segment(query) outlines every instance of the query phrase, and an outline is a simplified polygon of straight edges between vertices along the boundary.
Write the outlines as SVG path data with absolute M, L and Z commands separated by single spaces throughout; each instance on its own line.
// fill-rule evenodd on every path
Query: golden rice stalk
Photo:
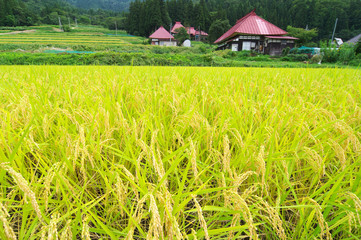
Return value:
M 16 240 L 17 238 L 10 224 L 7 219 L 10 216 L 5 206 L 0 202 L 0 221 L 2 222 L 6 237 L 10 240 Z
M 42 227 L 40 233 L 41 231 L 41 235 L 40 240 L 47 240 L 46 236 L 47 230 L 49 226 L 44 226 Z
M 178 142 L 182 147 L 184 144 L 184 140 L 180 133 L 177 131 L 175 131 L 174 134 L 173 138 L 178 141 Z
M 236 213 L 236 215 L 235 213 L 232 219 L 231 228 L 234 227 L 235 227 L 239 224 L 240 220 L 240 213 Z M 232 230 L 229 232 L 228 239 L 229 240 L 233 239 L 234 235 L 234 231 Z
M 43 132 L 46 139 L 47 137 L 48 139 L 49 133 L 50 126 L 48 116 L 46 113 L 43 118 L 42 126 L 43 130 Z
M 88 218 L 87 216 L 83 216 L 82 225 L 82 231 L 81 235 L 83 240 L 91 240 L 90 235 L 88 223 Z
M 71 220 L 68 220 L 64 228 L 60 237 L 60 240 L 68 240 L 73 239 L 73 235 L 72 233 L 70 223 L 71 225 Z
M 1 162 L 0 167 L 6 170 L 13 178 L 18 187 L 24 192 L 25 197 L 28 196 L 30 200 L 32 206 L 40 221 L 43 222 L 43 219 L 41 211 L 39 206 L 37 202 L 35 193 L 32 191 L 27 182 L 20 173 L 18 173 L 8 164 L 10 163 L 2 163 Z
M 355 194 L 351 192 L 347 192 L 346 195 L 350 197 L 354 202 L 356 210 L 356 215 L 360 225 L 361 225 L 361 223 L 360 214 L 359 214 L 361 211 L 361 201 L 359 197 Z
M 261 209 L 268 214 L 270 221 L 277 234 L 280 239 L 287 239 L 283 226 L 283 223 L 278 213 L 274 208 L 269 205 L 269 203 L 260 197 L 256 196 L 253 197 L 263 205 L 258 204 L 259 208 Z
M 355 214 L 353 212 L 350 212 L 347 214 L 348 220 L 349 231 L 351 234 L 352 230 L 352 226 L 355 225 L 356 221 Z
M 128 226 L 129 228 L 128 233 L 125 239 L 126 240 L 133 240 L 133 236 L 135 228 L 135 226 L 137 223 L 138 225 L 141 221 L 143 212 L 142 211 L 143 206 L 145 202 L 149 195 L 150 194 L 145 194 L 138 202 L 136 208 L 132 216 L 132 217 L 136 223 L 136 224 L 134 224 L 132 220 L 130 218 Z
M 245 147 L 245 145 L 243 141 L 243 139 L 240 133 L 239 132 L 236 128 L 232 128 L 231 130 L 230 128 L 230 131 L 233 135 L 237 141 L 240 147 L 243 148 Z
M 266 174 L 266 164 L 264 159 L 265 157 L 265 147 L 262 145 L 260 149 L 260 151 L 256 159 L 257 169 L 257 173 L 261 175 L 261 179 L 262 193 L 264 190 L 268 191 L 268 186 L 265 180 Z
M 315 211 L 318 222 L 321 229 L 321 233 L 320 238 L 323 239 L 323 236 L 326 235 L 326 239 L 328 240 L 332 239 L 332 237 L 330 233 L 328 224 L 324 218 L 322 212 L 322 207 L 314 200 L 308 197 L 307 198 L 308 200 L 315 205 Z
M 149 148 L 145 142 L 140 139 L 137 139 L 136 142 L 137 144 L 142 150 L 145 154 L 147 156 L 148 160 L 151 160 L 152 158 L 151 152 Z
M 150 211 L 152 214 L 152 218 L 150 223 L 150 227 L 148 231 L 147 238 L 147 239 L 151 240 L 152 239 L 163 239 L 163 230 L 160 216 L 156 202 L 154 196 L 151 194 L 149 195 L 150 199 Z
M 199 220 L 200 224 L 204 231 L 205 237 L 206 240 L 207 240 L 211 239 L 209 237 L 208 231 L 207 224 L 204 218 L 202 211 L 202 209 L 198 202 L 196 198 L 196 196 L 192 195 L 193 200 L 196 206 Z
M 193 240 L 197 240 L 197 233 L 192 227 L 191 231 L 192 231 Z
M 348 137 L 347 140 L 347 142 L 351 142 L 353 149 L 354 152 L 358 154 L 360 154 L 361 150 L 361 144 L 357 136 L 352 128 L 347 123 L 343 122 L 339 122 L 335 123 L 335 128 L 342 134 Z
M 316 173 L 320 173 L 323 175 L 325 175 L 325 166 L 322 158 L 316 151 L 309 148 L 305 147 L 305 151 L 310 158 L 311 159 L 307 159 L 307 161 L 311 166 Z
M 165 219 L 165 227 L 167 231 L 167 235 L 170 240 L 172 240 L 174 235 L 177 239 L 183 239 L 183 237 L 179 228 L 178 222 L 176 217 L 172 215 L 173 209 L 172 197 L 170 192 L 169 192 L 166 188 L 164 193 L 160 192 L 158 192 L 157 197 L 165 207 L 165 215 L 164 213 Z
M 229 139 L 227 135 L 225 135 L 223 141 L 223 147 L 224 151 L 223 160 L 223 171 L 226 172 L 228 172 L 232 177 L 232 172 L 230 166 L 231 155 L 229 145 L 230 144 Z
M 355 134 L 353 134 L 347 139 L 349 139 L 349 143 L 350 141 L 353 147 L 353 151 L 358 154 L 361 152 L 361 144 L 358 138 Z
M 153 160 L 157 166 L 156 168 L 159 176 L 159 179 L 163 178 L 163 177 L 165 174 L 165 172 L 163 164 L 161 157 L 161 155 L 159 147 L 157 147 L 156 151 L 157 155 L 156 158 L 154 152 L 153 154 Z M 168 180 L 164 181 L 165 185 L 167 185 L 167 181 Z
M 57 225 L 58 220 L 60 216 L 60 214 L 53 214 L 50 221 L 48 228 L 48 240 L 58 240 L 58 236 Z
M 134 176 L 124 165 L 123 165 L 118 166 L 122 169 L 126 176 L 130 179 L 135 183 L 136 183 L 136 180 Z M 139 194 L 138 190 L 134 184 L 130 183 L 132 187 L 133 192 L 135 195 L 136 200 L 139 200 Z
M 258 183 L 259 184 L 252 185 L 252 186 L 248 188 L 242 193 L 241 198 L 245 200 L 249 198 L 250 196 L 254 195 L 254 194 L 258 189 L 260 184 Z
M 229 191 L 230 195 L 232 198 L 233 202 L 234 210 L 241 211 L 245 220 L 248 225 L 250 233 L 250 239 L 258 239 L 258 235 L 256 229 L 256 228 L 253 223 L 253 218 L 250 211 L 248 206 L 244 199 L 236 192 L 234 191 Z
M 237 188 L 241 186 L 244 181 L 249 177 L 253 175 L 257 175 L 258 177 L 258 175 L 259 174 L 254 171 L 248 171 L 244 173 L 242 173 L 242 174 L 238 176 L 239 175 L 234 174 L 235 176 L 233 186 L 237 187 Z
M 199 178 L 198 177 L 197 160 L 197 154 L 196 149 L 192 140 L 190 138 L 190 145 L 191 159 L 192 169 L 195 179 Z
M 61 163 L 57 163 L 53 165 L 48 172 L 48 175 L 45 177 L 44 182 L 44 190 L 42 195 L 44 199 L 45 203 L 45 208 L 47 211 L 48 207 L 48 203 L 50 191 L 50 186 L 56 173 L 59 169 L 59 164 Z
M 115 182 L 116 180 L 115 187 L 115 192 L 118 199 L 118 200 L 120 207 L 120 213 L 122 217 L 124 216 L 124 212 L 123 207 L 125 206 L 127 195 L 127 188 L 125 187 L 123 182 L 119 176 L 119 174 L 117 173 L 114 174 L 116 175 Z
M 344 170 L 346 167 L 346 160 L 345 153 L 344 149 L 337 143 L 338 142 L 332 141 L 333 148 L 335 152 L 335 154 L 337 158 L 340 162 L 342 170 Z

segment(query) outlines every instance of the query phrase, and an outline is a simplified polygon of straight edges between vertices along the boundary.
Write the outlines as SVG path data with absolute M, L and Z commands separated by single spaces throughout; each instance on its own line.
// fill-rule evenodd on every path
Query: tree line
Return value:
M 125 28 L 129 33 L 146 37 L 162 25 L 169 30 L 171 24 L 177 21 L 181 21 L 184 26 L 193 26 L 209 32 L 212 41 L 218 37 L 239 19 L 254 9 L 258 15 L 279 27 L 286 30 L 288 26 L 307 29 L 317 29 L 319 35 L 312 40 L 330 39 L 331 37 L 336 18 L 338 18 L 338 22 L 336 32 L 336 36 L 346 40 L 361 32 L 361 0 L 241 0 L 201 0 L 197 1 L 187 0 L 136 0 L 130 4 L 126 20 Z
M 115 22 L 116 20 L 121 28 L 125 18 L 124 13 L 100 9 L 84 9 L 78 8 L 62 0 L 0 0 L 0 26 L 10 27 L 23 26 L 28 26 L 44 24 L 55 25 L 59 24 L 59 17 L 64 26 L 70 22 L 74 25 L 76 19 L 79 24 L 92 25 L 102 25 L 109 28 L 114 28 Z

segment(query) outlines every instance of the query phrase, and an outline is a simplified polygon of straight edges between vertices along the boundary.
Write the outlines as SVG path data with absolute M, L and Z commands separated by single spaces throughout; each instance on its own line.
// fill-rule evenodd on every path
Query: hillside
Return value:
M 132 0 L 65 0 L 68 2 L 77 7 L 87 9 L 102 9 L 116 11 L 120 12 L 125 11 L 128 9 L 129 5 Z

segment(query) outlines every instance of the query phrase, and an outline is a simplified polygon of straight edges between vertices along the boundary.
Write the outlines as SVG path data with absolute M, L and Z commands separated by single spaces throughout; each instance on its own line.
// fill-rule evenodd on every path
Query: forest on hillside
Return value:
M 122 12 L 111 11 L 98 8 L 96 9 L 87 9 L 79 8 L 63 0 L 0 0 L 0 26 L 5 27 L 28 26 L 46 24 L 59 25 L 59 17 L 62 23 L 68 25 L 69 21 L 74 25 L 76 19 L 79 24 L 83 24 L 102 25 L 110 28 L 114 27 L 114 22 L 117 21 L 121 23 L 124 18 Z
M 176 21 L 181 21 L 184 26 L 193 26 L 202 30 L 209 31 L 221 32 L 228 28 L 236 23 L 236 21 L 254 9 L 258 15 L 276 25 L 286 30 L 287 26 L 291 26 L 300 28 L 317 29 L 318 35 L 314 40 L 329 39 L 331 36 L 336 18 L 338 18 L 338 22 L 336 35 L 346 40 L 361 32 L 361 0 L 250 0 L 200 0 L 196 2 L 191 0 L 134 0 L 130 5 L 125 27 L 128 32 L 135 35 L 147 36 L 160 26 L 169 26 Z
M 65 0 L 68 2 L 77 7 L 87 9 L 100 9 L 116 11 L 118 12 L 127 11 L 130 3 L 133 0 Z

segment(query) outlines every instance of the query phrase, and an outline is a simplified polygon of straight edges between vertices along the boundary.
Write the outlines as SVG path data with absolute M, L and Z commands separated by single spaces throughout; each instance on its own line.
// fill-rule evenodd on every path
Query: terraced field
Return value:
M 44 47 L 54 46 L 59 47 L 66 48 L 79 45 L 93 47 L 95 46 L 100 47 L 105 47 L 124 46 L 134 44 L 142 44 L 145 38 L 130 36 L 121 31 L 119 35 L 115 35 L 115 32 L 111 34 L 107 33 L 97 32 L 86 32 L 87 28 L 81 31 L 68 33 L 45 30 L 38 29 L 35 33 L 24 33 L 8 35 L 0 35 L 0 49 L 6 50 L 6 46 L 9 49 L 13 49 L 14 47 L 26 50 L 30 48 L 35 45 L 39 48 Z
M 182 67 L 115 67 L 1 66 L 0 74 L 0 239 L 206 239 L 360 239 L 361 235 L 361 143 L 361 70 L 339 69 L 186 68 Z

